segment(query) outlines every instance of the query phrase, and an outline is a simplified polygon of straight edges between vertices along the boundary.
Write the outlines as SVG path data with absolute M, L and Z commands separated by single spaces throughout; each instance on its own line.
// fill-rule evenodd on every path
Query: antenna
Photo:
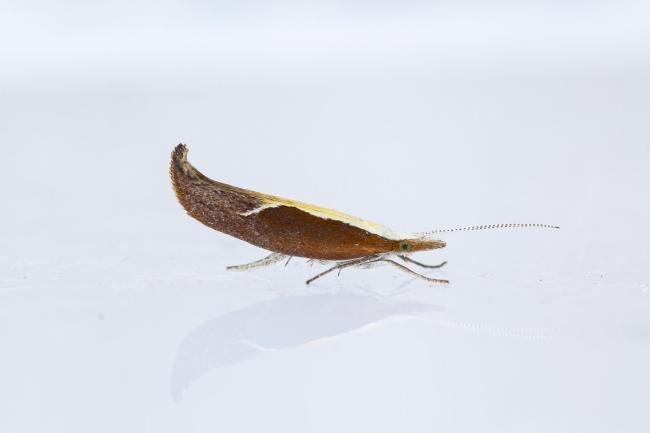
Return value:
M 555 225 L 532 223 L 506 223 L 504 224 L 499 224 L 481 225 L 462 227 L 458 228 L 444 229 L 438 229 L 431 231 L 427 232 L 419 233 L 420 235 L 425 236 L 442 233 L 447 233 L 465 231 L 490 230 L 493 229 L 516 228 L 540 228 L 559 229 L 560 227 Z

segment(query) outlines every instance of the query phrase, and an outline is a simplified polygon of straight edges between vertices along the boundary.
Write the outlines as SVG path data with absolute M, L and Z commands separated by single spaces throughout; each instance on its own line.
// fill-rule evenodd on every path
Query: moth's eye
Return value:
M 412 246 L 409 242 L 403 241 L 399 243 L 399 246 L 400 250 L 404 252 L 409 252 L 412 250 Z

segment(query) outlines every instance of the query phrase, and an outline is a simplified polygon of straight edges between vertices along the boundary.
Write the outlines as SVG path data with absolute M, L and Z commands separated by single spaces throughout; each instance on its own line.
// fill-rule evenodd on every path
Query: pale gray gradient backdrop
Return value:
M 650 229 L 650 6 L 644 2 L 159 2 L 40 2 L 2 2 L 0 17 L 0 139 L 4 164 L 0 174 L 0 345 L 0 431 L 23 432 L 262 431 L 635 432 L 648 429 L 650 342 Z M 424 261 L 450 260 L 447 269 L 429 275 L 450 278 L 452 285 L 431 287 L 388 268 L 346 271 L 307 288 L 302 282 L 320 269 L 299 261 L 250 274 L 227 274 L 223 268 L 262 257 L 266 252 L 211 231 L 185 216 L 173 196 L 167 174 L 169 152 L 181 140 L 190 146 L 190 160 L 208 176 L 240 186 L 332 207 L 406 232 L 487 223 L 536 222 L 562 225 L 561 231 L 521 230 L 447 235 L 448 249 L 417 256 Z

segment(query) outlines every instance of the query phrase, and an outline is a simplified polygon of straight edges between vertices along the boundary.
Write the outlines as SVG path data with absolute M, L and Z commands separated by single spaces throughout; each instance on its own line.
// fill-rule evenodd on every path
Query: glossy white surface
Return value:
M 502 2 L 489 10 L 468 3 L 434 10 L 419 3 L 407 11 L 385 4 L 370 13 L 368 7 L 300 9 L 289 4 L 292 15 L 265 10 L 217 9 L 168 5 L 170 11 L 147 14 L 143 5 L 100 11 L 79 4 L 71 16 L 43 4 L 13 7 L 3 18 L 1 53 L 9 66 L 0 69 L 2 156 L 0 218 L 0 432 L 523 432 L 642 432 L 650 425 L 647 404 L 650 393 L 650 229 L 649 64 L 647 8 L 629 3 L 610 15 L 607 3 L 565 7 L 547 2 L 520 8 Z M 408 232 L 465 225 L 510 222 L 557 223 L 562 230 L 520 230 L 449 234 L 445 250 L 413 256 L 426 262 L 450 261 L 445 269 L 428 273 L 452 280 L 449 286 L 428 286 L 389 267 L 343 271 L 305 287 L 303 281 L 323 268 L 300 260 L 249 273 L 227 273 L 224 266 L 260 259 L 266 252 L 210 230 L 187 217 L 175 201 L 167 175 L 168 154 L 181 139 L 190 146 L 190 160 L 207 175 L 236 185 L 327 206 Z

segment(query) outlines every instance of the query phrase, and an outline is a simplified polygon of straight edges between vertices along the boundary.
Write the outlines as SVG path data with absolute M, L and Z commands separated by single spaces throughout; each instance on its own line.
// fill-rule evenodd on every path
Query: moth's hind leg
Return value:
M 442 267 L 447 264 L 447 260 L 439 264 L 435 265 L 428 265 L 412 259 L 407 256 L 403 255 L 398 255 L 399 258 L 406 262 L 408 262 L 419 266 L 424 268 L 431 269 L 436 269 Z
M 273 253 L 268 256 L 259 260 L 250 263 L 239 265 L 229 266 L 225 269 L 236 271 L 247 271 L 249 270 L 267 266 L 274 264 L 282 260 L 288 256 L 280 253 Z

